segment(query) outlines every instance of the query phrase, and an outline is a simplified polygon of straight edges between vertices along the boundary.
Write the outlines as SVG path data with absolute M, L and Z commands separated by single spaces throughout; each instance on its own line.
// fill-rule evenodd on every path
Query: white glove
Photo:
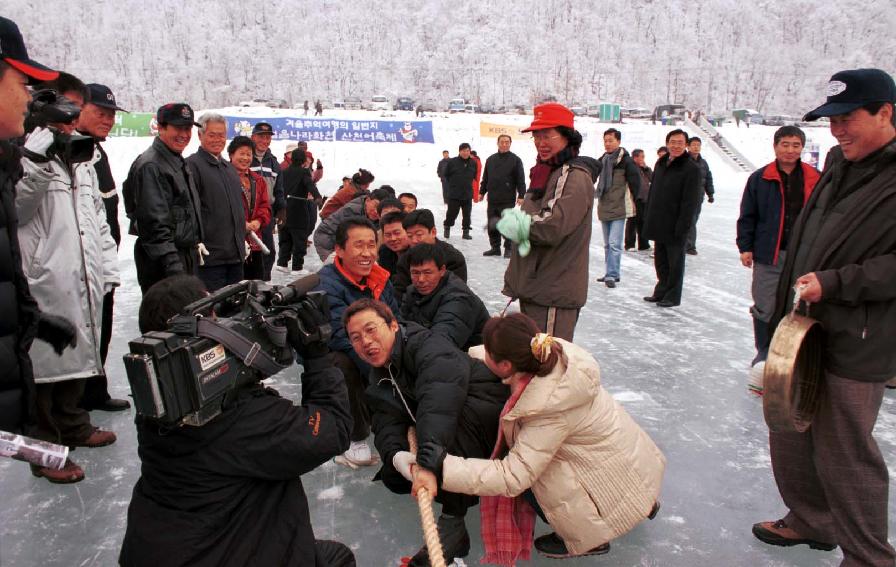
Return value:
M 54 138 L 53 132 L 49 128 L 37 127 L 27 138 L 23 147 L 33 153 L 43 157 L 47 157 L 46 153 L 49 147 L 53 144 Z
M 399 451 L 393 456 L 392 463 L 394 468 L 405 478 L 412 483 L 413 479 L 411 471 L 411 465 L 416 463 L 416 458 L 414 454 L 406 451 Z
M 245 255 L 247 259 L 250 256 L 252 251 L 251 248 L 250 244 L 246 241 L 244 239 L 245 251 Z
M 200 242 L 197 246 L 198 253 L 200 266 L 204 266 L 204 256 L 208 256 L 210 253 L 206 247 L 205 247 L 204 243 Z

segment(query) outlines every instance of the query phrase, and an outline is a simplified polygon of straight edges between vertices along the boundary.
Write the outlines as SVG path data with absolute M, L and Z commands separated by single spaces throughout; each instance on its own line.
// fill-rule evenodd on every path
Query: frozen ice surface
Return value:
M 704 204 L 698 233 L 698 256 L 688 256 L 682 307 L 664 310 L 642 301 L 655 283 L 652 260 L 647 253 L 625 252 L 622 261 L 622 282 L 613 290 L 592 281 L 603 274 L 603 247 L 598 226 L 592 239 L 590 299 L 581 314 L 575 338 L 600 360 L 604 385 L 652 436 L 668 458 L 660 514 L 614 542 L 607 556 L 563 561 L 563 566 L 592 565 L 687 567 L 708 566 L 837 566 L 841 553 L 767 547 L 749 532 L 753 522 L 780 518 L 785 511 L 772 478 L 761 402 L 747 392 L 747 368 L 753 354 L 752 328 L 748 312 L 750 272 L 740 266 L 734 240 L 734 223 L 746 174 L 730 171 L 705 142 L 704 149 L 716 182 L 716 203 Z M 87 479 L 75 485 L 57 486 L 32 476 L 23 463 L 0 459 L 0 564 L 5 567 L 56 566 L 107 566 L 116 564 L 132 488 L 140 472 L 132 413 L 92 413 L 93 423 L 118 433 L 118 443 L 98 449 L 79 448 L 71 457 L 85 469 Z M 351 470 L 330 462 L 303 477 L 317 537 L 341 540 L 354 549 L 360 566 L 395 566 L 401 556 L 413 554 L 423 542 L 416 505 L 409 496 L 396 496 L 372 480 L 374 468 Z M 495 139 L 479 138 L 478 117 L 434 117 L 437 145 L 311 143 L 311 151 L 324 162 L 326 175 L 320 186 L 324 194 L 332 194 L 341 177 L 365 166 L 383 183 L 419 194 L 420 206 L 433 208 L 438 220 L 445 214 L 435 170 L 442 149 L 454 150 L 461 141 L 470 141 L 484 159 L 495 150 Z M 108 365 L 111 393 L 118 398 L 129 395 L 121 358 L 130 339 L 138 336 L 136 318 L 140 298 L 132 257 L 133 239 L 126 236 L 119 254 L 124 284 L 116 293 L 115 330 Z M 471 287 L 481 295 L 492 314 L 501 311 L 507 300 L 500 293 L 506 259 L 481 257 L 487 246 L 484 203 L 473 209 L 474 240 L 450 239 L 467 256 Z M 120 186 L 133 158 L 149 144 L 149 139 L 111 139 L 106 145 Z M 643 147 L 651 157 L 668 129 L 643 123 L 622 126 L 624 147 Z M 876 429 L 877 439 L 892 468 L 896 433 L 894 394 L 887 392 Z M 759 165 L 771 143 L 772 128 L 753 127 L 736 132 L 743 151 Z M 601 155 L 600 133 L 610 125 L 576 119 L 586 138 L 583 154 Z M 276 387 L 286 398 L 299 399 L 298 367 L 275 376 Z M 474 546 L 465 563 L 476 564 L 482 553 L 477 507 L 466 518 Z M 512 146 L 529 168 L 535 159 L 530 143 L 518 139 Z M 557 562 L 536 555 L 523 565 L 552 565 Z M 523 123 L 526 117 L 489 117 L 484 120 Z M 309 253 L 306 269 L 319 268 L 319 261 Z M 538 523 L 535 535 L 547 532 L 546 525 Z M 278 156 L 287 142 L 273 144 Z M 274 271 L 279 283 L 289 277 Z

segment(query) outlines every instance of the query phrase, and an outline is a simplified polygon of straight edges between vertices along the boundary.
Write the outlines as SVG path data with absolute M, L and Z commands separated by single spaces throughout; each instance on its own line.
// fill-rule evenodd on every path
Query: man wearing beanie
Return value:
M 349 185 L 338 190 L 336 194 L 329 198 L 320 213 L 321 219 L 325 219 L 343 207 L 347 203 L 360 196 L 369 194 L 369 187 L 375 178 L 371 172 L 365 169 L 359 169 L 352 177 Z
M 804 433 L 770 432 L 769 439 L 772 468 L 787 513 L 782 519 L 754 524 L 753 533 L 760 541 L 777 546 L 807 545 L 814 549 L 831 550 L 839 545 L 843 553 L 843 566 L 894 566 L 896 553 L 888 541 L 888 468 L 872 434 L 882 402 L 886 382 L 896 375 L 896 350 L 892 347 L 896 329 L 896 132 L 894 113 L 896 86 L 891 76 L 880 69 L 858 69 L 838 72 L 828 82 L 826 103 L 805 115 L 805 121 L 830 116 L 830 131 L 840 144 L 829 151 L 822 175 L 793 227 L 779 283 L 772 330 L 792 306 L 795 292 L 805 304 L 811 304 L 811 316 L 824 327 L 823 390 L 811 427 Z

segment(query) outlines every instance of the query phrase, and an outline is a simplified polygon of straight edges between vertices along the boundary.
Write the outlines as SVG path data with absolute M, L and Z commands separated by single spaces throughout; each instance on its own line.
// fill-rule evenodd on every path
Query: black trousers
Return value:
M 627 219 L 625 228 L 624 249 L 634 248 L 637 240 L 637 248 L 640 250 L 646 250 L 650 248 L 649 241 L 645 238 L 644 233 L 645 224 L 644 221 L 646 204 L 638 200 L 635 200 L 635 216 Z
M 488 227 L 488 233 L 490 244 L 493 249 L 497 249 L 501 247 L 502 236 L 498 230 L 496 225 L 501 216 L 502 211 L 508 208 L 514 208 L 515 202 L 503 203 L 505 202 L 493 203 L 490 200 L 487 207 Z M 508 238 L 503 238 L 504 247 L 508 249 L 511 247 L 511 242 Z
M 698 221 L 702 210 L 703 199 L 702 197 L 699 203 L 694 214 L 693 223 L 687 237 L 686 250 L 696 250 L 697 226 Z
M 89 409 L 101 405 L 112 397 L 108 392 L 108 384 L 106 375 L 99 375 L 85 379 L 84 390 L 81 406 Z M 112 335 L 114 300 L 115 289 L 104 295 L 102 310 L 100 341 L 100 352 L 103 365 L 105 364 Z
M 257 251 L 252 251 L 245 261 L 243 268 L 243 274 L 245 279 L 252 280 L 262 280 L 264 273 L 264 266 L 263 253 L 259 250 Z
M 213 292 L 225 286 L 237 283 L 243 279 L 243 262 L 223 264 L 213 266 L 200 266 L 198 272 L 198 276 L 203 282 L 209 292 Z
M 653 296 L 672 303 L 676 305 L 680 305 L 682 292 L 685 267 L 685 242 L 678 241 L 670 243 L 655 242 L 655 253 L 654 262 L 658 281 L 653 292 Z
M 356 562 L 353 553 L 347 546 L 339 542 L 326 540 L 315 540 L 315 567 L 356 567 Z
M 271 281 L 271 274 L 275 261 L 276 250 L 273 233 L 276 221 L 272 220 L 268 225 L 262 228 L 262 242 L 270 249 L 271 254 L 262 256 L 263 270 L 263 275 L 262 280 L 267 281 Z
M 145 251 L 139 239 L 135 242 L 134 259 L 137 272 L 137 278 L 143 294 L 154 284 L 168 276 L 160 260 L 151 258 Z M 179 256 L 185 273 L 191 275 L 197 275 L 198 259 L 198 253 L 195 247 L 181 249 L 176 249 Z
M 362 375 L 352 359 L 346 353 L 339 351 L 332 351 L 331 355 L 334 366 L 340 369 L 345 379 L 349 397 L 350 409 L 354 424 L 350 436 L 350 441 L 364 441 L 369 437 L 371 424 L 370 411 L 365 401 L 364 393 L 368 385 L 367 379 Z
M 470 220 L 472 204 L 472 199 L 448 199 L 447 205 L 448 205 L 445 219 L 443 223 L 445 227 L 453 227 L 459 212 L 462 212 L 462 226 L 463 230 L 471 230 L 471 220 Z
M 37 427 L 34 432 L 35 437 L 42 440 L 60 444 L 69 445 L 86 440 L 93 431 L 88 411 L 78 406 L 83 394 L 85 379 L 77 379 L 48 383 L 36 384 Z
M 296 228 L 287 228 L 281 226 L 278 233 L 279 237 L 279 247 L 277 265 L 285 267 L 292 261 L 292 270 L 299 270 L 303 269 L 304 258 L 307 252 L 307 244 L 310 233 L 306 227 Z

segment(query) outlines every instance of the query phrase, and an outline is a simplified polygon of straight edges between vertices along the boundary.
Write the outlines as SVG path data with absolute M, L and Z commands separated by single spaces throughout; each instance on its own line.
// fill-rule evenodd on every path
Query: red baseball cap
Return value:
M 574 116 L 573 112 L 561 104 L 552 102 L 538 105 L 534 107 L 534 119 L 530 126 L 521 132 L 527 132 L 551 128 L 561 126 L 570 128 L 574 128 Z
M 39 82 L 55 80 L 59 75 L 58 71 L 54 71 L 29 58 L 22 36 L 16 24 L 7 18 L 0 17 L 0 59 L 30 78 L 29 83 L 33 84 Z

